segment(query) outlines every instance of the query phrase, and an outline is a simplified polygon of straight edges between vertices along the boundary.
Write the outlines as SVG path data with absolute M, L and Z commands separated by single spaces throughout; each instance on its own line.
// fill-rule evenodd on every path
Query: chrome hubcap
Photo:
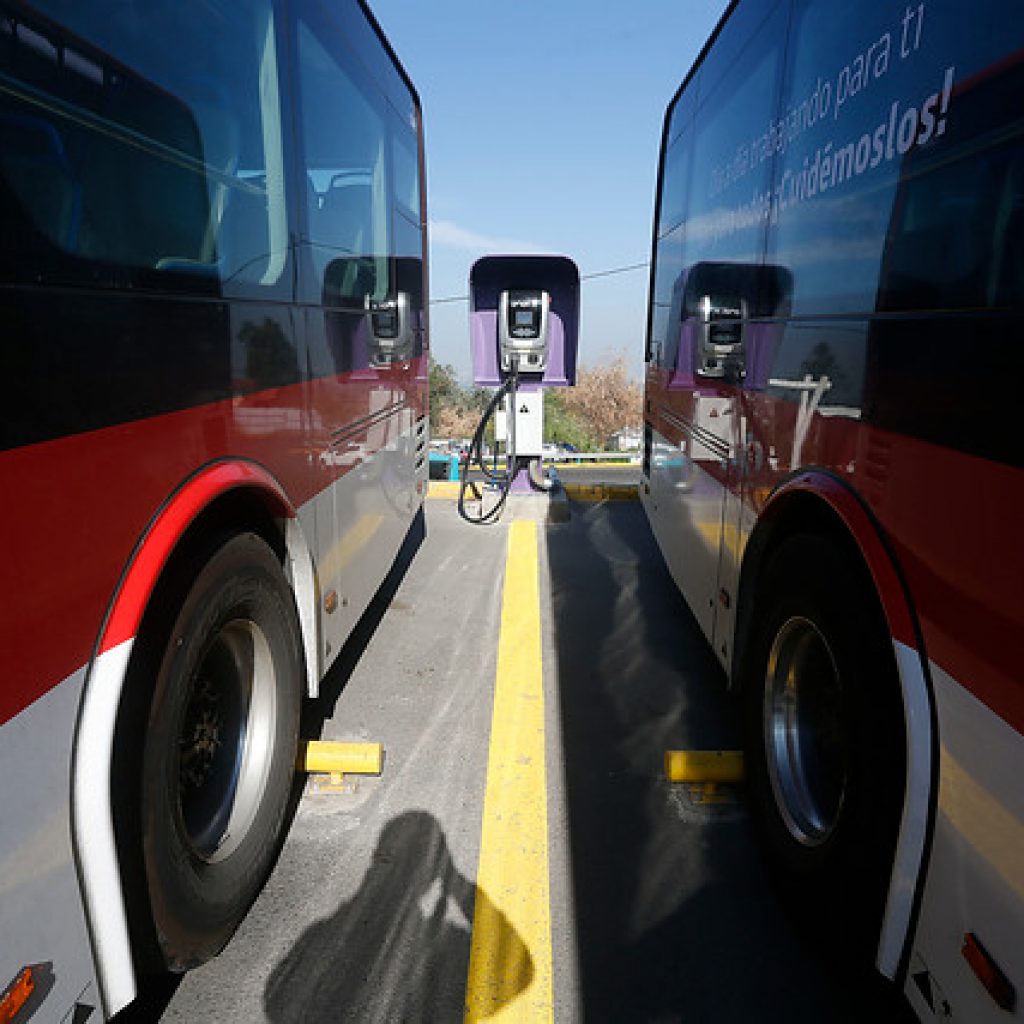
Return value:
M 775 799 L 789 833 L 802 845 L 813 847 L 825 843 L 839 821 L 847 785 L 846 735 L 842 715 L 842 685 L 829 644 L 815 624 L 804 617 L 792 617 L 780 628 L 772 645 L 766 670 L 764 718 L 766 747 L 769 775 Z
M 269 775 L 275 726 L 276 700 L 274 664 L 265 635 L 257 624 L 247 619 L 235 619 L 225 624 L 209 644 L 192 679 L 178 740 L 178 805 L 185 836 L 195 855 L 211 864 L 228 856 L 243 840 L 258 812 Z

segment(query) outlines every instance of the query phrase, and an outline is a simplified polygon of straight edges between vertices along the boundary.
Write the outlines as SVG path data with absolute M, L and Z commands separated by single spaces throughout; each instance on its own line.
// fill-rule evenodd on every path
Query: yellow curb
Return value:
M 666 780 L 670 782 L 709 783 L 735 783 L 742 782 L 744 778 L 744 763 L 742 751 L 720 751 L 669 751 L 665 752 L 664 767 Z
M 584 462 L 554 462 L 554 467 L 560 472 L 567 472 L 584 471 L 591 467 L 598 467 L 604 470 L 640 470 L 640 462 L 606 461 L 588 460 Z
M 621 501 L 630 501 L 638 499 L 638 486 L 633 484 L 581 484 L 565 483 L 564 488 L 566 496 L 571 500 L 582 502 Z
M 430 481 L 427 494 L 427 499 L 457 499 L 459 494 L 460 484 L 458 481 Z
M 301 741 L 299 748 L 298 766 L 300 771 L 331 774 L 380 774 L 383 766 L 383 745 L 379 743 L 362 743 L 327 741 Z

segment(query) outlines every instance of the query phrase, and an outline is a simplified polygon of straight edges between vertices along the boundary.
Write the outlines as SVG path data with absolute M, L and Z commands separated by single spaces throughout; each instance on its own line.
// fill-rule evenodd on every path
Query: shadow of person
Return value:
M 534 974 L 531 955 L 510 923 L 481 890 L 459 872 L 452 861 L 443 830 L 435 818 L 427 812 L 411 810 L 385 825 L 358 892 L 330 915 L 309 927 L 270 975 L 264 994 L 265 1015 L 274 1024 L 313 1024 L 318 1021 L 401 1022 L 462 1022 L 474 909 L 488 918 L 503 960 L 516 965 L 513 984 L 503 986 L 503 1002 L 509 1002 L 528 986 Z

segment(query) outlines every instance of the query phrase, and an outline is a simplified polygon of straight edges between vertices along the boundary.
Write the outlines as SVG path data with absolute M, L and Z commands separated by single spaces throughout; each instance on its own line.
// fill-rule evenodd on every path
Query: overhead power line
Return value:
M 648 260 L 641 262 L 621 267 L 614 268 L 581 275 L 581 281 L 603 277 L 649 268 L 650 264 Z
M 625 273 L 648 268 L 650 265 L 649 260 L 628 265 L 603 270 L 581 275 L 579 280 L 584 281 Z M 465 302 L 469 300 L 469 295 L 461 295 L 439 298 L 430 300 L 430 305 L 434 305 L 457 302 Z

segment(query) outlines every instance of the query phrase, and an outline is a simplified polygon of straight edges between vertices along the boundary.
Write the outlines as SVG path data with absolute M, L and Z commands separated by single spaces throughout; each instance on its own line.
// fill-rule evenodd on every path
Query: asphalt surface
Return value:
M 717 665 L 668 577 L 638 502 L 572 503 L 569 523 L 539 528 L 555 1022 L 742 1022 L 905 1021 L 900 1002 L 814 926 L 827 923 L 828 908 L 792 907 L 768 877 L 750 831 L 741 791 L 721 790 L 706 804 L 700 791 L 664 783 L 661 763 L 667 749 L 732 749 L 738 747 L 738 717 Z M 395 570 L 325 683 L 325 693 L 304 723 L 307 737 L 383 741 L 387 755 L 382 777 L 348 780 L 346 792 L 321 793 L 307 781 L 274 874 L 232 941 L 217 959 L 176 982 L 153 985 L 117 1022 L 461 1022 L 475 904 L 489 896 L 476 888 L 507 524 L 475 529 L 459 520 L 452 501 L 429 500 Z

